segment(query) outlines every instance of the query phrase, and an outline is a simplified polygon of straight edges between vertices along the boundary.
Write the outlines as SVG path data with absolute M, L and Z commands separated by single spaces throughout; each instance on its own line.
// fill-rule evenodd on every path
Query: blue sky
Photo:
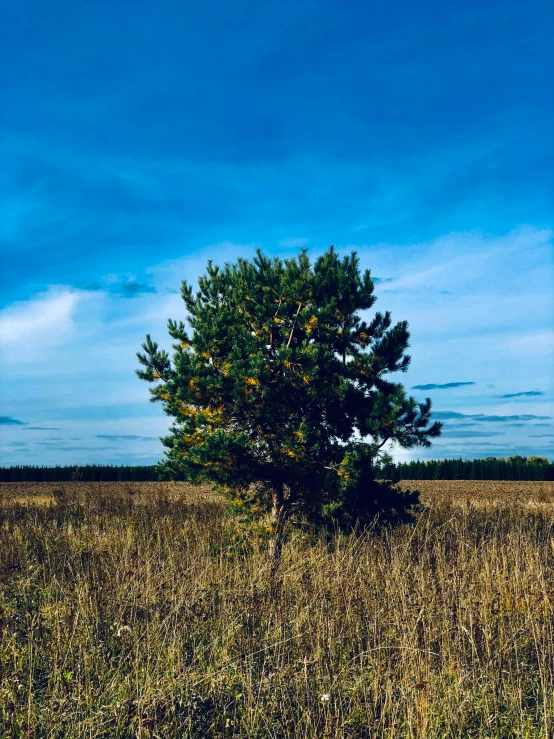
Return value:
M 220 262 L 251 256 L 258 245 L 270 254 L 290 256 L 306 245 L 314 258 L 333 242 L 342 253 L 356 250 L 377 281 L 378 308 L 410 322 L 412 366 L 404 381 L 416 397 L 432 396 L 437 417 L 446 421 L 444 435 L 429 452 L 398 453 L 398 458 L 530 454 L 554 455 L 554 286 L 552 182 L 554 128 L 552 10 L 549 2 L 350 2 L 210 3 L 22 1 L 2 4 L 2 110 L 0 114 L 1 382 L 0 463 L 151 463 L 162 455 L 158 438 L 169 425 L 159 408 L 148 403 L 147 386 L 134 377 L 135 355 L 147 331 L 166 346 L 166 319 L 185 317 L 178 291 L 182 279 L 195 280 L 209 257 Z

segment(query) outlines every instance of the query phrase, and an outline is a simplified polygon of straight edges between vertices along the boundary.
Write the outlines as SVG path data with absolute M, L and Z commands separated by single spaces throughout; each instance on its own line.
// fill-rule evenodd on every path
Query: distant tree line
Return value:
M 506 459 L 490 457 L 485 459 L 468 460 L 456 459 L 421 461 L 394 464 L 390 461 L 382 465 L 377 475 L 394 481 L 405 480 L 447 480 L 454 479 L 479 480 L 554 481 L 554 462 L 549 462 L 547 458 L 534 456 L 529 457 L 513 456 Z M 168 478 L 159 465 L 141 466 L 105 466 L 99 465 L 42 467 L 26 465 L 0 468 L 0 482 L 24 482 L 102 481 L 155 481 Z
M 554 480 L 554 464 L 544 457 L 533 456 L 529 457 L 517 456 L 512 456 L 506 459 L 490 457 L 483 459 L 466 460 L 460 459 L 431 460 L 427 461 L 412 461 L 407 463 L 387 464 L 382 467 L 383 476 L 395 481 L 404 480 L 488 480 L 543 481 Z
M 24 465 L 0 468 L 0 482 L 21 482 L 25 481 L 44 482 L 93 481 L 97 482 L 112 481 L 156 481 L 160 478 L 157 465 L 141 466 L 114 466 L 96 465 L 74 466 L 57 466 L 53 467 Z

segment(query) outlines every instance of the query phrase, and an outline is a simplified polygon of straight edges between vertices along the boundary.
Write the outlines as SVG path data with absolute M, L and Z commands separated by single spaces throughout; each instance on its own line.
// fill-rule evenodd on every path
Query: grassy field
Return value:
M 291 531 L 285 547 L 281 586 L 273 587 L 268 576 L 263 527 L 248 530 L 224 515 L 223 507 L 208 489 L 198 490 L 184 484 L 146 483 L 2 484 L 0 490 L 0 737 L 359 737 L 470 738 L 551 737 L 554 712 L 554 483 L 418 481 L 425 505 L 414 526 L 326 538 L 309 531 Z

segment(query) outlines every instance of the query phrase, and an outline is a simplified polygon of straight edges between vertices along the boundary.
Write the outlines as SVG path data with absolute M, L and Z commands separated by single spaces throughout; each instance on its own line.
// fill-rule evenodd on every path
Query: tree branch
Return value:
M 391 437 L 389 436 L 387 436 L 377 448 L 377 451 L 381 449 L 387 441 L 389 441 Z
M 293 325 L 292 325 L 288 341 L 286 346 L 287 350 L 290 346 L 293 336 L 294 331 L 299 313 L 302 307 L 302 303 L 300 302 L 299 301 L 298 309 L 294 318 Z

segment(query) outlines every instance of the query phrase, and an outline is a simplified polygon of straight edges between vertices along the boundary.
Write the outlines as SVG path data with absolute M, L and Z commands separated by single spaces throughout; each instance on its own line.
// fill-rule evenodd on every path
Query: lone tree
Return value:
M 333 246 L 312 265 L 305 250 L 290 260 L 265 257 L 259 249 L 255 258 L 219 268 L 209 260 L 205 275 L 199 278 L 197 293 L 186 281 L 182 283 L 182 296 L 189 314 L 190 335 L 182 321 L 168 320 L 169 335 L 175 340 L 173 360 L 147 334 L 142 353 L 136 354 L 143 368 L 136 371 L 140 378 L 157 384 L 150 390 L 153 401 L 159 401 L 175 422 L 163 442 L 166 447 L 165 473 L 195 482 L 210 481 L 225 491 L 237 507 L 253 515 L 270 513 L 272 537 L 269 551 L 275 568 L 280 560 L 283 528 L 288 517 L 359 521 L 383 508 L 402 508 L 401 493 L 375 481 L 386 442 L 395 442 L 404 448 L 430 445 L 430 439 L 440 435 L 441 423 L 430 424 L 431 399 L 421 403 L 406 395 L 403 385 L 386 379 L 387 374 L 408 370 L 409 329 L 405 320 L 392 326 L 390 313 L 377 313 L 368 324 L 359 314 L 375 303 L 369 269 L 361 273 L 356 252 L 340 260 Z

